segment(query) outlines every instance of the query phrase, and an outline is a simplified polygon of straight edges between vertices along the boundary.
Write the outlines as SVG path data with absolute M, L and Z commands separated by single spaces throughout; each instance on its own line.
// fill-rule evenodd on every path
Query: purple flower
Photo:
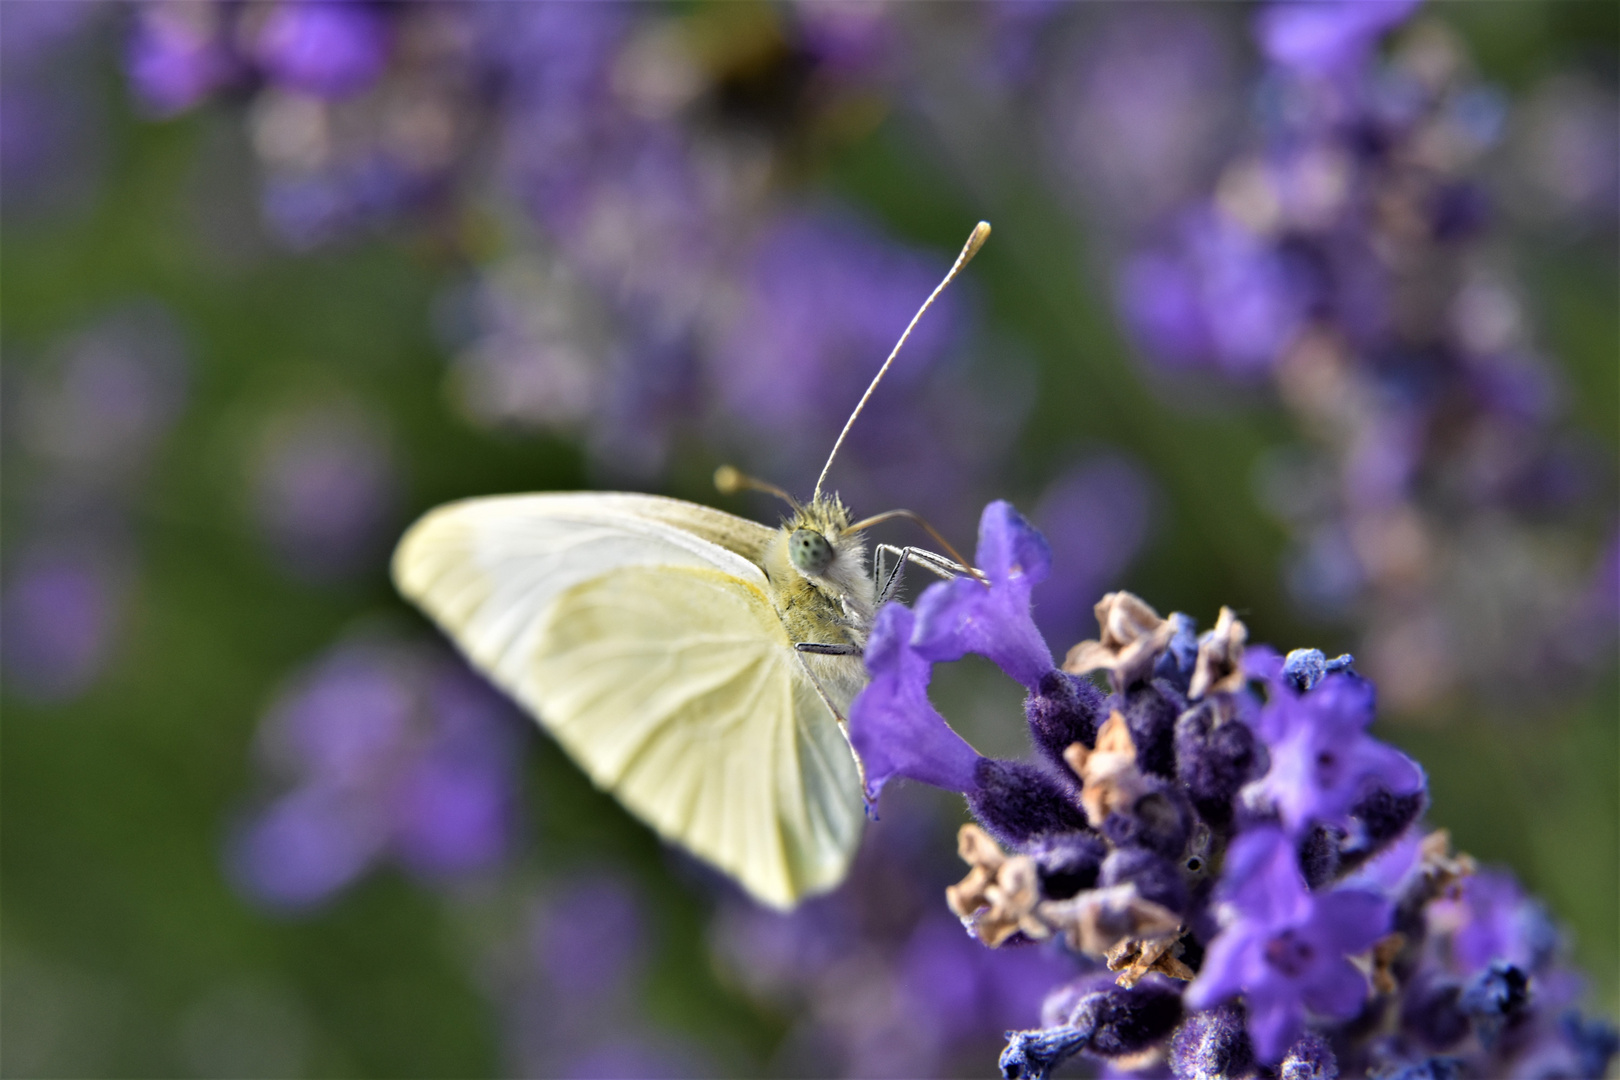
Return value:
M 442 882 L 489 868 L 509 851 L 516 825 L 516 722 L 507 703 L 461 665 L 430 651 L 401 646 L 342 645 L 294 682 L 268 713 L 260 732 L 263 765 L 282 790 L 238 825 L 230 840 L 227 861 L 231 876 L 244 894 L 270 909 L 297 912 L 320 905 L 390 855 L 420 879 Z
M 388 30 L 378 9 L 357 0 L 282 0 L 267 15 L 253 44 L 255 56 L 270 80 L 285 87 L 332 99 L 347 96 L 367 88 L 380 74 L 388 56 Z
M 54 544 L 25 553 L 11 571 L 0 601 L 0 654 L 11 691 L 42 701 L 66 700 L 84 692 L 96 681 L 110 659 L 122 616 L 124 585 L 116 563 L 106 552 L 83 545 Z
M 955 791 L 968 792 L 977 786 L 975 774 L 982 757 L 952 729 L 927 699 L 932 663 L 911 645 L 916 620 L 911 610 L 892 602 L 878 612 L 865 651 L 865 663 L 873 679 L 850 706 L 849 738 L 863 765 L 867 801 L 874 804 L 887 781 L 897 775 Z
M 549 899 L 538 909 L 530 936 L 537 964 L 557 993 L 587 1008 L 599 1007 L 608 998 L 623 994 L 640 972 L 645 956 L 648 934 L 640 899 L 630 883 L 605 872 L 589 872 L 572 879 L 559 894 Z
M 1278 1062 L 1301 1031 L 1305 1011 L 1346 1020 L 1360 1009 L 1368 993 L 1366 978 L 1346 958 L 1368 948 L 1388 931 L 1393 912 L 1393 903 L 1373 893 L 1350 889 L 1314 894 L 1307 890 L 1291 844 L 1281 830 L 1262 828 L 1240 835 L 1228 849 L 1219 896 L 1223 904 L 1223 929 L 1209 945 L 1198 978 L 1185 993 L 1188 1007 L 1204 1010 L 1242 992 L 1247 1008 L 1247 1026 L 1259 1059 Z
M 225 6 L 210 0 L 194 2 L 164 2 L 143 4 L 138 11 L 126 49 L 125 66 L 136 95 L 150 112 L 158 116 L 170 116 L 186 111 L 238 76 L 242 67 L 227 46 L 224 30 Z
M 1271 768 L 1250 790 L 1273 805 L 1291 834 L 1298 835 L 1312 823 L 1340 824 L 1358 800 L 1379 787 L 1399 796 L 1422 790 L 1424 773 L 1407 756 L 1365 734 L 1373 718 L 1375 698 L 1373 685 L 1350 671 L 1326 675 L 1313 689 L 1299 695 L 1287 683 L 1273 683 L 1273 697 L 1260 714 L 1256 729 L 1270 752 Z
M 1364 62 L 1370 49 L 1385 32 L 1405 22 L 1423 0 L 1312 0 L 1308 2 L 1280 2 L 1262 9 L 1256 21 L 1256 34 L 1267 58 L 1300 74 L 1333 77 L 1348 73 Z
M 1046 540 L 1004 500 L 990 503 L 982 513 L 976 560 L 989 585 L 967 575 L 930 586 L 916 602 L 916 627 L 910 643 L 919 655 L 931 661 L 955 661 L 971 651 L 988 657 L 1026 688 L 1036 690 L 1043 675 L 1054 669 L 1050 651 L 1031 617 L 1030 591 L 1047 576 L 1052 559 Z
M 346 576 L 368 569 L 390 533 L 399 485 L 387 437 L 370 417 L 338 407 L 324 407 L 276 418 L 269 427 L 252 466 L 252 511 L 268 542 L 284 565 L 297 576 L 320 580 Z
M 1047 487 L 1032 515 L 1052 546 L 1051 573 L 1039 590 L 1034 611 L 1044 638 L 1068 644 L 1086 635 L 1093 601 L 1121 576 L 1148 537 L 1156 493 L 1152 480 L 1136 461 L 1123 455 L 1106 454 L 1094 457 L 1065 472 Z

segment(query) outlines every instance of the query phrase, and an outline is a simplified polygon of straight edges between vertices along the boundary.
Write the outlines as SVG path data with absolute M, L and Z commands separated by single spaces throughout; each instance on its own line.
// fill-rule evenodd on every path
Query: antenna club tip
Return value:
M 974 256 L 988 239 L 992 230 L 989 222 L 981 220 L 974 228 L 964 248 L 962 257 L 964 262 Z
M 744 486 L 742 473 L 734 467 L 728 464 L 719 466 L 715 471 L 713 477 L 713 482 L 717 490 L 723 494 L 737 494 Z

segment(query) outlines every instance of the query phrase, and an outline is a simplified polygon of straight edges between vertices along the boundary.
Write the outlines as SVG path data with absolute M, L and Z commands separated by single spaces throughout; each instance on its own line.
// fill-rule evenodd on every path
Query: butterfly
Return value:
M 822 485 L 846 435 L 924 312 L 985 242 L 991 228 L 981 221 L 947 274 L 915 315 L 844 425 L 808 503 L 724 466 L 715 476 L 721 491 L 758 488 L 783 497 L 792 512 L 775 528 L 695 503 L 647 494 L 580 492 L 474 498 L 437 507 L 410 527 L 396 548 L 391 569 L 398 590 L 435 620 L 473 664 L 530 712 L 596 783 L 660 834 L 731 876 L 759 901 L 782 910 L 837 885 L 846 874 L 865 823 L 860 766 L 844 731 L 848 708 L 867 680 L 861 654 L 876 608 L 895 594 L 908 562 L 946 578 L 972 571 L 925 521 L 902 509 L 854 522 L 836 495 L 822 495 Z M 896 516 L 918 521 L 951 555 L 881 544 L 870 568 L 864 530 Z

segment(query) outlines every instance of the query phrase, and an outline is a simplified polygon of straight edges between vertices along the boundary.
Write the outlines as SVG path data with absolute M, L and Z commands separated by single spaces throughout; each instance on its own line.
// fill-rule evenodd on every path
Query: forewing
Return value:
M 761 900 L 779 907 L 837 884 L 858 840 L 862 816 L 855 762 L 836 721 L 810 681 L 767 597 L 765 575 L 738 550 L 771 537 L 771 530 L 706 508 L 643 496 L 540 495 L 466 501 L 438 509 L 411 528 L 395 556 L 395 577 L 402 591 L 435 617 L 472 659 L 535 714 L 597 782 L 664 835 L 733 875 Z

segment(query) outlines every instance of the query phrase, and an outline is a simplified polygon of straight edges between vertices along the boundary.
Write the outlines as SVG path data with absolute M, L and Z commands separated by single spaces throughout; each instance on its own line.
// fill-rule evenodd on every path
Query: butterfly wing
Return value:
M 858 772 L 846 740 L 801 663 L 773 606 L 758 554 L 775 533 L 761 525 L 707 508 L 648 495 L 546 494 L 467 500 L 433 510 L 407 532 L 394 558 L 394 577 L 401 591 L 431 614 L 476 664 L 538 717 L 595 781 L 663 835 L 731 874 L 759 899 L 780 908 L 841 880 L 859 838 L 862 818 Z

